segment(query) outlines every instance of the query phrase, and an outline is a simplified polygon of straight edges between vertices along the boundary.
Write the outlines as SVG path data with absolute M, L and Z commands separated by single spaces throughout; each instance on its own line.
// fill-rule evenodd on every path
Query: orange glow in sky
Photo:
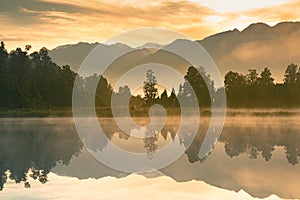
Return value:
M 35 50 L 45 46 L 50 49 L 60 45 L 82 41 L 87 42 L 101 42 L 121 32 L 137 28 L 150 27 L 157 27 L 169 29 L 182 33 L 193 39 L 202 39 L 207 36 L 216 33 L 237 28 L 241 30 L 250 24 L 256 22 L 263 22 L 273 25 L 282 21 L 295 21 L 299 20 L 300 1 L 296 0 L 274 0 L 270 1 L 252 0 L 190 0 L 146 0 L 142 1 L 136 0 L 90 0 L 86 1 L 74 0 L 25 0 L 21 1 L 13 0 L 0 1 L 0 23 L 1 29 L 0 40 L 5 42 L 8 50 L 15 49 L 18 45 L 22 47 L 26 44 L 31 44 Z

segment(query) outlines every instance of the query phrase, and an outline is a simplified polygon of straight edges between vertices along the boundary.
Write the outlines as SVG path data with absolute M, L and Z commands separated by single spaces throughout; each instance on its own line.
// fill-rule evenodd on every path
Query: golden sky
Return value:
M 202 39 L 208 35 L 236 28 L 240 30 L 255 22 L 263 22 L 273 25 L 282 21 L 296 21 L 300 20 L 299 14 L 300 6 L 300 0 L 225 0 L 142 0 L 89 0 L 85 1 L 79 0 L 0 0 L 0 40 L 6 42 L 6 47 L 10 50 L 18 46 L 22 47 L 26 44 L 31 44 L 35 50 L 45 46 L 50 49 L 59 45 L 71 43 L 76 43 L 80 41 L 91 42 L 101 42 L 115 35 L 135 28 L 152 27 L 157 27 L 170 29 L 184 34 L 193 39 Z

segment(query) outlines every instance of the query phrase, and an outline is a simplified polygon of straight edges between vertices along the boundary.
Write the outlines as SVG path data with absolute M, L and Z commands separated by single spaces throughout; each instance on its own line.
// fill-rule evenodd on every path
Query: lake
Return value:
M 101 163 L 91 155 L 91 150 L 87 150 L 79 138 L 72 118 L 0 118 L 0 161 L 1 185 L 0 199 L 61 199 L 68 198 L 79 199 L 86 198 L 109 199 L 121 199 L 133 196 L 146 199 L 155 198 L 162 199 L 164 194 L 171 198 L 180 199 L 181 195 L 192 199 L 207 198 L 238 199 L 267 198 L 273 199 L 286 198 L 300 198 L 300 192 L 299 188 L 300 172 L 299 160 L 300 156 L 300 118 L 299 114 L 283 115 L 247 115 L 236 114 L 227 117 L 222 133 L 216 145 L 210 153 L 203 158 L 199 158 L 199 151 L 203 142 L 209 119 L 205 117 L 200 119 L 200 128 L 190 146 L 186 148 L 185 153 L 170 165 L 159 170 L 146 173 L 133 174 L 112 169 Z M 169 143 L 176 142 L 176 137 L 181 118 L 173 117 L 168 120 L 163 128 L 154 132 L 152 136 L 145 139 L 129 136 L 120 130 L 112 118 L 99 118 L 99 123 L 103 129 L 110 143 L 128 151 L 138 153 L 146 153 L 151 160 L 160 149 Z M 102 141 L 92 150 L 101 152 L 108 148 L 108 141 Z M 134 118 L 135 123 L 143 126 L 149 122 L 149 118 Z M 179 142 L 183 147 L 188 136 Z M 87 134 L 91 131 L 87 129 Z

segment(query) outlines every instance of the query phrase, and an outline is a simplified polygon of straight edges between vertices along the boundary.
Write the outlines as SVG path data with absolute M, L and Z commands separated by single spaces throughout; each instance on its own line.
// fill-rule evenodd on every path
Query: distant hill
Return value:
M 88 43 L 80 42 L 76 44 L 71 44 L 60 46 L 57 47 L 49 51 L 50 57 L 52 57 L 55 62 L 60 65 L 70 65 L 73 70 L 77 71 L 79 68 L 82 62 L 85 58 L 90 52 L 92 50 L 97 46 L 106 49 L 106 51 L 118 51 L 123 48 L 132 48 L 127 45 L 123 44 L 106 45 L 98 43 Z
M 262 23 L 252 24 L 244 30 L 240 31 L 236 29 L 212 35 L 202 40 L 197 41 L 204 47 L 214 60 L 218 66 L 220 71 L 223 76 L 230 70 L 246 73 L 249 68 L 254 68 L 261 70 L 265 67 L 270 67 L 274 77 L 277 82 L 282 82 L 284 72 L 287 65 L 293 62 L 300 65 L 300 22 L 282 22 L 272 27 Z M 119 51 L 123 48 L 132 48 L 124 44 L 107 45 L 96 43 L 84 43 L 80 42 L 77 44 L 60 46 L 49 51 L 50 55 L 59 65 L 68 64 L 76 71 L 88 53 L 99 44 L 108 51 Z M 152 60 L 158 61 L 162 61 L 166 64 L 173 65 L 177 68 L 182 67 L 182 71 L 189 64 L 179 58 L 170 57 L 164 52 L 150 50 L 153 48 L 158 48 L 162 45 L 150 43 L 137 48 L 132 54 L 124 57 L 119 61 L 114 64 L 117 69 L 125 69 L 134 64 L 141 64 L 146 63 Z M 146 50 L 144 47 L 151 48 Z
M 49 51 L 50 56 L 51 56 L 56 63 L 60 65 L 66 65 L 66 64 L 70 65 L 73 70 L 77 71 L 80 66 L 80 65 L 88 53 L 98 45 L 100 44 L 98 43 L 86 43 L 80 42 L 76 44 L 71 44 L 60 46 L 57 47 Z
M 260 70 L 266 67 L 270 67 L 277 82 L 282 82 L 284 72 L 287 65 L 293 62 L 300 65 L 300 22 L 282 22 L 272 27 L 262 23 L 252 24 L 241 32 L 236 29 L 210 36 L 202 40 L 198 41 L 208 52 L 217 64 L 222 74 L 232 70 L 245 73 L 250 68 L 256 68 Z

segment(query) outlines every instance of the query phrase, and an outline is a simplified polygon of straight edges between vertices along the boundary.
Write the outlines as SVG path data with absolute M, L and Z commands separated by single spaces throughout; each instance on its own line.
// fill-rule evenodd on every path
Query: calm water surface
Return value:
M 227 117 L 222 134 L 216 146 L 208 156 L 202 159 L 197 156 L 204 138 L 209 119 L 201 119 L 200 128 L 192 144 L 180 158 L 171 165 L 156 172 L 143 175 L 149 178 L 160 176 L 170 177 L 178 182 L 202 181 L 219 188 L 238 191 L 242 189 L 254 197 L 266 197 L 274 194 L 283 198 L 300 198 L 300 167 L 299 163 L 300 153 L 300 117 L 296 115 L 289 116 L 270 116 L 266 117 L 252 116 L 239 116 Z M 93 158 L 83 146 L 77 134 L 72 118 L 44 118 L 34 119 L 27 119 L 0 119 L 0 168 L 1 178 L 0 183 L 1 193 L 5 193 L 6 181 L 12 180 L 30 190 L 33 181 L 38 181 L 46 186 L 49 179 L 48 174 L 52 172 L 61 176 L 75 177 L 81 179 L 95 178 L 100 179 L 107 176 L 120 177 L 125 177 L 130 174 L 111 169 Z M 145 152 L 149 155 L 149 159 L 154 156 L 157 150 L 173 140 L 176 136 L 180 119 L 175 117 L 170 119 L 162 130 L 157 130 L 153 136 L 146 139 L 133 138 L 120 131 L 112 119 L 98 119 L 110 141 L 126 150 L 134 152 Z M 95 150 L 102 151 L 107 145 L 107 141 L 102 141 L 101 145 L 95 146 Z M 141 125 L 147 124 L 148 118 L 135 118 L 136 122 Z

